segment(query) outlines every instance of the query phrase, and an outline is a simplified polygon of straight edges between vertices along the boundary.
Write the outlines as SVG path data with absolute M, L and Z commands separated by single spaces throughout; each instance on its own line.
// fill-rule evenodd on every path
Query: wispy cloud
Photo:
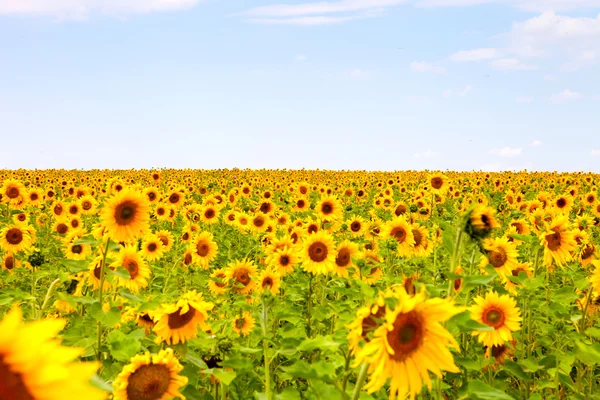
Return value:
M 412 62 L 410 65 L 410 70 L 413 72 L 417 73 L 421 73 L 430 72 L 436 74 L 441 74 L 446 72 L 446 69 L 443 67 L 437 66 L 427 62 Z
M 535 70 L 539 68 L 537 66 L 531 65 L 522 64 L 518 59 L 508 58 L 495 60 L 490 63 L 490 66 L 495 69 L 502 70 Z
M 510 158 L 518 156 L 520 156 L 522 152 L 522 148 L 514 148 L 508 146 L 498 149 L 494 149 L 490 150 L 490 154 L 498 155 L 498 156 Z
M 577 92 L 572 91 L 568 89 L 567 89 L 562 92 L 554 94 L 550 96 L 549 101 L 554 104 L 561 104 L 581 99 L 583 95 Z
M 431 150 L 431 149 L 427 149 L 429 150 L 422 152 L 418 152 L 414 154 L 414 157 L 419 159 L 426 158 L 433 158 L 438 156 L 438 153 Z
M 472 91 L 472 86 L 468 85 L 463 88 L 463 89 L 458 92 L 458 94 L 460 97 L 464 97 L 469 93 Z
M 494 59 L 500 56 L 500 54 L 498 50 L 494 48 L 481 48 L 479 49 L 463 51 L 459 51 L 451 55 L 449 59 L 456 62 L 465 62 L 480 61 Z
M 0 15 L 48 15 L 65 19 L 84 19 L 95 13 L 100 14 L 115 14 L 120 15 L 179 10 L 191 8 L 203 0 L 101 0 L 103 1 L 94 0 L 0 0 Z
M 538 12 L 542 12 L 547 10 L 564 11 L 574 10 L 582 8 L 590 9 L 600 7 L 600 0 L 419 0 L 416 6 L 427 7 L 461 7 L 478 5 L 490 3 L 508 4 L 528 11 Z
M 543 143 L 543 142 L 539 140 L 535 140 L 529 145 L 532 147 L 538 147 L 542 145 Z
M 250 22 L 272 24 L 317 25 L 329 24 L 345 22 L 352 20 L 380 15 L 387 8 L 399 5 L 409 0 L 342 0 L 338 1 L 313 2 L 297 4 L 289 4 L 285 3 L 256 7 L 238 14 L 243 16 L 248 17 Z M 339 14 L 336 16 L 326 17 L 332 14 Z
M 450 98 L 454 96 L 463 97 L 467 96 L 473 89 L 472 86 L 468 85 L 461 89 L 446 89 L 441 95 L 445 98 Z
M 534 98 L 532 97 L 517 97 L 516 99 L 516 103 L 523 104 L 529 104 L 533 102 Z

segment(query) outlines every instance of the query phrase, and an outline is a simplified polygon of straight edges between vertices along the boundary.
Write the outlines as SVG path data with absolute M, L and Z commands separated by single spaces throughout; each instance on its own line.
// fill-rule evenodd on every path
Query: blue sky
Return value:
M 0 0 L 0 168 L 307 168 L 389 170 L 412 169 L 494 170 L 519 169 L 600 172 L 600 0 L 343 0 L 324 2 L 261 0 Z

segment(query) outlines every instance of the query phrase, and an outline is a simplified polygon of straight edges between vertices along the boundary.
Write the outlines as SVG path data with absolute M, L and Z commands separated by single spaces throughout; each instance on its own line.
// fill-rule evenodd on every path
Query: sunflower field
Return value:
M 387 172 L 300 170 L 30 170 L 0 171 L 0 400 L 147 400 L 170 399 L 346 400 L 389 399 L 600 399 L 600 226 L 599 175 L 580 173 Z

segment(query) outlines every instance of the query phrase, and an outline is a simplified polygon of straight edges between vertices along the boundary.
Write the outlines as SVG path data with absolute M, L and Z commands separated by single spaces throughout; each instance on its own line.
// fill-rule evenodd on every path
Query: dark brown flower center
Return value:
M 392 330 L 387 335 L 387 339 L 390 347 L 394 350 L 395 354 L 389 356 L 397 361 L 403 361 L 421 346 L 424 336 L 424 326 L 420 315 L 415 311 L 399 314 L 394 322 Z
M 63 209 L 62 205 L 58 204 L 54 206 L 53 211 L 55 215 L 61 215 L 63 211 Z
M 180 199 L 180 195 L 177 193 L 172 193 L 169 197 L 169 202 L 172 204 L 176 204 L 178 203 Z
M 342 248 L 338 253 L 335 261 L 337 266 L 342 268 L 347 267 L 350 263 L 351 259 L 350 255 L 350 251 L 346 248 Z
M 495 308 L 492 308 L 483 312 L 482 318 L 483 322 L 489 326 L 493 327 L 496 329 L 500 327 L 504 324 L 505 319 L 505 315 L 502 311 Z
M 169 369 L 166 365 L 158 364 L 152 364 L 139 367 L 134 373 L 129 376 L 126 390 L 128 400 L 156 400 L 161 398 L 167 392 L 171 378 Z
M 6 192 L 7 197 L 12 199 L 18 197 L 20 194 L 20 192 L 18 188 L 14 186 L 9 186 Z
M 508 259 L 507 255 L 504 249 L 500 248 L 497 248 L 499 249 L 489 252 L 488 255 L 489 263 L 495 268 L 499 268 L 505 265 L 505 264 Z
M 308 254 L 310 259 L 315 262 L 320 262 L 324 261 L 327 257 L 328 253 L 328 249 L 326 245 L 324 243 L 318 242 L 314 242 L 316 243 L 311 244 L 308 249 Z
M 412 229 L 412 231 L 414 238 L 415 242 L 414 246 L 417 247 L 420 245 L 423 239 L 423 237 L 421 233 L 418 229 Z
M 168 314 L 168 325 L 170 329 L 177 329 L 182 327 L 186 325 L 194 318 L 196 311 L 193 307 L 190 306 L 188 311 L 184 314 L 180 314 L 181 308 L 173 313 Z
M 114 216 L 115 220 L 118 225 L 125 226 L 131 224 L 135 218 L 137 211 L 137 205 L 134 201 L 127 200 L 119 204 L 115 209 Z
M 265 277 L 262 282 L 262 287 L 265 288 L 271 288 L 273 285 L 273 281 L 271 277 Z
M 251 279 L 250 280 L 249 272 L 244 268 L 242 268 L 235 272 L 235 280 L 239 283 L 244 284 L 242 285 L 246 286 L 250 283 Z
M 595 251 L 595 246 L 588 244 L 584 247 L 584 248 L 581 255 L 581 258 L 584 259 L 584 260 L 589 258 L 592 257 Z
M 79 210 L 78 206 L 76 205 L 71 205 L 69 208 L 69 213 L 73 215 L 77 214 Z
M 0 398 L 10 400 L 36 400 L 29 392 L 24 382 L 21 377 L 21 375 L 12 371 L 9 364 L 4 361 L 4 356 L 0 353 Z
M 407 234 L 405 230 L 401 227 L 395 227 L 390 231 L 390 236 L 393 237 L 400 243 L 404 242 L 406 238 Z
M 169 239 L 165 236 L 159 236 L 159 240 L 161 241 L 164 246 L 168 246 L 169 242 Z
M 435 177 L 431 180 L 431 184 L 434 189 L 440 189 L 443 185 L 443 179 L 439 177 Z
M 147 247 L 147 250 L 150 252 L 154 252 L 156 251 L 158 247 L 156 243 L 149 243 Z
M 332 213 L 333 211 L 333 205 L 327 202 L 322 205 L 321 210 L 324 215 L 328 215 Z
M 92 206 L 91 202 L 86 200 L 82 202 L 82 208 L 87 211 L 91 209 L 92 207 Z
M 23 240 L 23 233 L 20 229 L 16 228 L 12 228 L 7 231 L 7 232 L 5 236 L 7 242 L 12 245 L 16 245 L 20 244 Z
M 61 223 L 57 225 L 56 229 L 57 233 L 61 234 L 65 234 L 68 230 L 68 226 L 66 224 L 62 223 Z
M 81 254 L 83 250 L 82 246 L 78 244 L 72 246 L 71 251 L 75 254 Z
M 215 212 L 212 208 L 208 208 L 210 209 L 206 210 L 204 214 L 205 218 L 210 219 L 214 218 L 215 216 Z
M 205 242 L 198 242 L 196 246 L 197 254 L 202 257 L 206 257 L 209 254 L 210 248 L 209 244 Z
M 255 226 L 259 228 L 263 226 L 265 222 L 264 218 L 261 216 L 257 216 L 253 221 L 254 226 Z
M 281 255 L 279 262 L 281 266 L 287 266 L 290 262 L 290 260 L 288 256 L 287 255 L 283 255 L 282 257 Z
M 547 246 L 549 250 L 554 251 L 555 251 L 561 247 L 561 236 L 560 232 L 555 232 L 555 233 L 548 235 L 544 236 L 548 244 Z
M 358 232 L 360 231 L 362 226 L 360 222 L 359 221 L 355 221 L 351 223 L 350 228 L 352 232 Z
M 132 280 L 136 278 L 139 274 L 139 267 L 136 261 L 134 260 L 126 260 L 124 263 L 123 267 L 128 271 Z

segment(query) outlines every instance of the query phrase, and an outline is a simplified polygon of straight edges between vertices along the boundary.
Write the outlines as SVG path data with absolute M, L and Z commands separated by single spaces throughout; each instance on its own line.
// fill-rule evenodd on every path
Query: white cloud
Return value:
M 529 104 L 533 102 L 533 97 L 517 97 L 516 99 L 516 103 L 523 104 Z
M 445 73 L 446 69 L 442 67 L 438 66 L 425 62 L 412 62 L 410 65 L 410 69 L 412 72 L 419 73 L 432 72 L 430 73 L 438 74 Z
M 583 95 L 577 92 L 572 91 L 568 89 L 567 89 L 562 92 L 554 94 L 550 96 L 549 101 L 554 104 L 562 104 L 567 102 L 576 100 L 580 99 L 584 96 Z
M 494 48 L 482 48 L 478 49 L 465 51 L 460 51 L 455 53 L 450 56 L 450 60 L 458 62 L 475 61 L 490 60 L 499 57 L 500 55 L 498 50 Z
M 347 71 L 342 74 L 342 78 L 349 80 L 364 80 L 370 78 L 372 74 L 368 71 L 363 69 L 356 68 Z
M 510 158 L 518 156 L 520 156 L 522 151 L 522 148 L 512 148 L 508 146 L 498 149 L 494 149 L 490 150 L 490 154 L 498 155 L 498 156 Z
M 438 153 L 431 150 L 431 149 L 427 149 L 429 150 L 422 152 L 418 152 L 414 154 L 414 157 L 417 158 L 430 158 L 437 157 L 438 155 Z
M 461 97 L 465 97 L 468 93 L 472 91 L 472 87 L 469 85 L 468 85 L 457 93 Z
M 299 62 L 306 61 L 308 58 L 304 55 L 297 55 L 295 58 L 296 61 L 301 61 Z
M 505 59 L 500 59 L 492 61 L 489 65 L 495 69 L 502 70 L 534 70 L 538 69 L 538 67 L 531 65 L 522 64 L 518 59 L 508 58 L 503 58 Z
M 566 11 L 584 8 L 592 9 L 600 7 L 600 0 L 419 0 L 417 6 L 425 7 L 453 7 L 470 6 L 491 3 L 496 3 L 505 4 L 520 8 L 528 11 L 539 12 L 543 12 L 548 10 L 561 11 Z
M 532 147 L 537 147 L 542 145 L 543 143 L 543 142 L 539 140 L 535 140 L 529 145 Z
M 307 26 L 326 25 L 343 23 L 360 18 L 361 17 L 335 17 L 315 16 L 313 17 L 285 18 L 251 18 L 246 21 L 253 23 L 271 25 L 288 25 Z
M 250 22 L 258 23 L 271 24 L 314 25 L 320 25 L 340 23 L 362 18 L 366 18 L 381 15 L 386 8 L 402 4 L 409 0 L 341 0 L 339 1 L 329 1 L 294 4 L 275 4 L 253 8 L 238 14 L 248 17 Z M 327 14 L 335 14 L 328 18 Z
M 177 10 L 191 8 L 202 0 L 104 0 L 100 1 L 96 0 L 0 0 L 0 15 L 49 15 L 67 19 L 83 19 L 94 13 L 101 14 L 132 14 Z
M 551 81 L 556 79 L 556 77 L 554 75 L 550 74 L 545 74 L 543 77 L 544 80 Z
M 593 156 L 600 156 L 600 149 L 594 149 L 592 150 L 590 155 Z

